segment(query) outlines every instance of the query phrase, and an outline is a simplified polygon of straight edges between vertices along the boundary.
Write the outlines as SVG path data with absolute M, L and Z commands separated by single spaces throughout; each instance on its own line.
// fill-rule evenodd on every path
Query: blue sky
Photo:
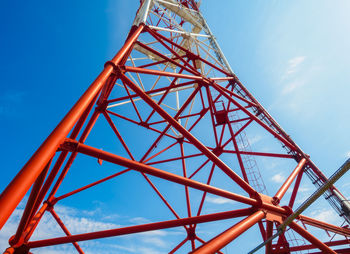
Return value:
M 233 69 L 243 83 L 295 141 L 313 160 L 326 175 L 331 175 L 350 155 L 350 133 L 348 129 L 350 122 L 348 104 L 350 73 L 348 69 L 350 62 L 350 21 L 348 15 L 350 8 L 350 1 L 311 0 L 307 1 L 243 1 L 221 0 L 203 0 L 201 9 Z M 2 171 L 0 182 L 1 192 L 101 70 L 105 61 L 111 58 L 123 44 L 133 20 L 139 1 L 80 1 L 43 2 L 39 1 L 2 2 L 0 12 L 1 29 L 0 48 L 1 65 L 0 117 Z M 170 233 L 160 232 L 144 236 L 145 241 L 153 241 L 161 250 L 166 236 L 179 233 L 175 231 Z M 96 229 L 104 225 L 94 217 L 103 210 L 103 204 L 95 203 L 95 214 L 86 214 L 86 219 Z M 64 215 L 68 209 L 77 216 L 66 218 L 75 222 L 82 221 L 78 211 L 68 205 L 61 208 Z M 350 176 L 346 175 L 337 185 L 348 197 L 350 193 L 347 183 Z M 123 218 L 121 224 L 131 220 L 146 220 L 141 217 Z M 275 181 L 288 175 L 274 171 Z M 125 243 L 118 245 L 121 249 L 132 245 L 134 239 L 126 239 L 131 245 Z M 151 247 L 145 244 L 143 252 L 147 253 Z M 115 222 L 108 222 L 110 227 L 116 226 Z M 1 241 L 0 248 L 5 247 Z

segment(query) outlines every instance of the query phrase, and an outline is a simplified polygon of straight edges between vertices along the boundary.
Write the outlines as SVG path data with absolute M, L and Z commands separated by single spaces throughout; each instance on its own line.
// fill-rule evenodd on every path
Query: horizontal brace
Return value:
M 297 251 L 307 250 L 314 249 L 318 248 L 313 245 L 311 243 L 310 245 L 294 246 L 290 247 L 290 251 L 292 252 Z M 345 239 L 345 240 L 332 241 L 328 242 L 324 242 L 327 246 L 331 247 L 332 246 L 339 246 L 347 244 L 350 244 L 350 240 L 349 239 Z
M 201 116 L 202 114 L 202 112 L 198 112 L 200 113 L 195 113 L 187 115 L 183 115 L 177 118 L 178 119 L 189 118 L 197 116 Z M 163 121 L 152 122 L 148 124 L 151 125 L 149 126 L 163 123 L 167 123 L 167 121 L 166 120 L 162 120 Z M 203 109 L 206 110 L 206 108 Z
M 251 198 L 240 195 L 218 188 L 184 177 L 162 170 L 153 167 L 145 164 L 122 157 L 87 145 L 78 142 L 70 139 L 67 139 L 61 147 L 61 149 L 71 151 L 77 152 L 119 165 L 147 174 L 164 179 L 169 181 L 187 186 L 196 189 L 201 190 L 206 192 L 240 202 L 245 204 L 263 208 L 272 211 L 285 215 L 287 214 L 287 211 L 283 208 L 272 205 L 267 203 L 261 202 Z
M 337 234 L 342 235 L 349 237 L 350 237 L 350 229 L 337 226 L 327 223 L 317 220 L 316 219 L 301 215 L 300 214 L 299 218 L 303 223 L 309 225 L 325 230 L 333 232 Z
M 203 80 L 203 77 L 199 76 L 189 75 L 185 74 L 181 74 L 172 72 L 166 72 L 164 71 L 147 69 L 135 67 L 125 66 L 125 71 L 129 72 L 133 72 L 147 74 L 161 76 L 175 77 L 179 78 L 188 79 L 199 80 Z
M 183 34 L 194 37 L 204 37 L 208 38 L 212 36 L 209 35 L 193 33 L 184 31 L 175 30 L 161 27 L 152 26 L 148 26 L 149 28 L 160 31 L 172 32 L 174 33 Z
M 191 85 L 187 86 L 181 87 L 176 87 L 169 90 L 168 93 L 172 93 L 184 90 L 190 89 L 195 87 L 195 85 Z M 107 106 L 107 109 L 119 106 L 126 104 L 131 103 L 131 101 L 129 98 L 129 100 L 123 101 L 122 102 L 110 105 Z M 150 97 L 153 97 L 165 94 L 168 91 L 160 91 L 162 92 L 152 93 L 151 92 Z M 133 101 L 135 102 L 143 99 L 140 98 L 136 98 Z M 132 96 L 128 97 L 130 98 Z
M 108 104 L 119 101 L 122 101 L 130 98 L 137 98 L 140 96 L 136 94 L 132 94 L 129 98 L 129 96 L 125 96 L 113 99 L 108 100 L 107 103 Z M 147 91 L 144 92 L 149 95 L 156 93 L 161 92 L 168 90 L 168 87 L 164 87 L 160 88 Z M 194 84 L 197 82 L 195 81 L 187 81 L 187 82 L 176 84 L 177 85 L 173 87 L 176 88 L 185 87 L 189 85 Z
M 185 156 L 177 157 L 164 160 L 159 161 L 155 161 L 147 163 L 147 165 L 151 165 L 164 163 L 173 161 L 182 159 L 186 159 L 200 156 L 203 156 L 203 153 L 197 153 L 199 154 L 194 154 Z
M 144 232 L 163 229 L 182 226 L 188 225 L 215 221 L 228 219 L 245 216 L 252 214 L 253 210 L 250 208 L 243 209 L 219 213 L 205 215 L 187 218 L 166 221 L 146 224 L 114 229 L 94 232 L 63 237 L 41 240 L 31 242 L 27 243 L 30 248 L 35 248 L 55 245 L 88 240 L 98 239 L 103 238 Z
M 210 80 L 217 81 L 223 81 L 230 80 L 234 80 L 234 77 L 218 77 L 214 78 L 210 78 Z
M 241 151 L 238 153 L 246 155 L 262 156 L 269 157 L 288 158 L 294 158 L 294 156 L 289 154 L 281 154 L 273 153 L 255 152 Z M 223 150 L 224 153 L 231 153 L 235 154 L 238 152 L 234 151 L 228 150 Z
M 204 191 L 230 199 L 250 205 L 258 205 L 259 203 L 257 200 L 243 196 L 208 185 L 199 182 L 162 170 L 153 167 L 139 162 L 135 161 L 113 154 L 78 142 L 74 140 L 66 139 L 65 143 L 61 147 L 61 149 L 66 150 L 73 152 L 73 151 L 81 153 L 90 156 L 122 166 L 144 173 L 152 175 L 166 180 L 187 186 Z
M 180 67 L 178 68 L 183 69 L 186 71 L 195 75 L 199 74 L 199 72 L 185 60 L 184 61 L 183 56 L 181 56 L 175 52 L 172 52 L 178 60 L 179 59 L 183 64 L 184 62 L 184 65 L 178 62 L 173 59 L 168 57 L 154 49 L 138 41 L 137 44 L 146 50 L 163 59 L 171 63 L 175 66 Z M 164 45 L 164 42 L 160 41 L 158 41 L 162 44 L 166 47 L 168 47 L 169 46 Z M 137 67 L 140 68 L 144 68 L 142 67 Z M 169 50 L 170 51 L 171 51 L 170 47 Z

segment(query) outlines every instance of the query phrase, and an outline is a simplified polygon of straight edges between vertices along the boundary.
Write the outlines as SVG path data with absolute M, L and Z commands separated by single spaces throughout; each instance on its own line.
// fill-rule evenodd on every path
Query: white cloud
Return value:
M 207 202 L 215 204 L 226 204 L 231 203 L 231 204 L 235 202 L 232 200 L 221 197 L 215 197 L 207 196 L 206 199 Z
M 99 241 L 99 240 L 85 241 L 78 243 L 87 253 L 126 253 L 165 253 L 162 249 L 168 249 L 169 243 L 169 236 L 174 235 L 185 234 L 181 231 L 171 230 L 157 230 L 124 236 L 117 239 L 127 239 L 124 247 L 123 240 L 117 244 L 112 244 Z M 139 223 L 149 223 L 150 221 L 142 217 L 137 217 L 124 221 L 125 226 L 114 223 L 105 222 L 105 216 L 101 215 L 99 209 L 89 211 L 61 205 L 56 205 L 55 210 L 72 234 L 77 234 L 85 232 L 91 232 L 127 226 L 128 222 Z M 62 230 L 54 219 L 49 213 L 45 213 L 31 239 L 36 240 L 65 236 Z M 23 207 L 21 206 L 14 211 L 14 212 L 6 224 L 0 232 L 0 249 L 5 250 L 8 246 L 8 240 L 16 231 L 20 219 L 23 212 Z M 55 254 L 74 253 L 74 247 L 69 244 L 65 244 L 44 248 L 35 249 L 35 253 L 39 254 L 44 253 Z M 129 244 L 137 241 L 137 245 Z M 154 246 L 156 250 L 152 248 Z
M 283 183 L 285 180 L 286 179 L 284 175 L 280 173 L 279 173 L 275 175 L 271 178 L 273 182 L 279 183 Z
M 326 222 L 332 224 L 336 225 L 341 223 L 342 222 L 340 218 L 333 209 L 318 209 L 320 210 L 316 210 L 311 213 L 311 216 L 315 219 Z
M 283 79 L 284 79 L 297 72 L 298 68 L 304 61 L 306 57 L 304 56 L 298 56 L 293 58 L 288 61 L 288 66 L 286 71 L 283 77 Z
M 285 72 L 282 77 L 282 81 L 283 80 L 294 78 L 295 75 L 292 75 L 298 72 L 300 68 L 300 65 L 304 62 L 306 57 L 304 56 L 298 56 L 289 60 L 288 63 L 287 68 Z M 284 85 L 284 87 L 282 90 L 282 95 L 286 95 L 289 94 L 298 88 L 302 87 L 305 83 L 305 79 L 296 79 Z
M 345 158 L 350 158 L 350 151 L 348 151 L 345 156 L 347 157 Z
M 167 252 L 161 252 L 152 248 L 146 247 L 140 247 L 142 248 L 138 248 L 139 253 L 142 254 L 164 254 Z
M 167 231 L 163 230 L 152 230 L 154 231 L 149 231 L 141 233 L 139 233 L 139 235 L 148 236 L 146 237 L 153 236 L 151 237 L 156 236 L 166 236 L 168 235 Z
M 298 88 L 302 87 L 305 83 L 305 81 L 303 80 L 296 80 L 292 82 L 291 82 L 286 85 L 285 86 L 282 90 L 282 94 L 284 95 L 288 94 L 292 92 Z
M 167 242 L 162 239 L 158 237 L 145 237 L 147 238 L 142 238 L 142 240 L 143 242 L 151 245 L 157 247 L 165 247 L 169 244 Z
M 262 138 L 261 136 L 256 135 L 256 136 L 248 138 L 248 141 L 250 145 L 252 145 L 260 141 Z
M 298 192 L 308 192 L 312 191 L 312 189 L 308 187 L 299 187 Z
M 133 218 L 129 220 L 131 223 L 138 224 L 143 224 L 150 223 L 151 221 L 145 218 L 141 217 L 137 217 Z

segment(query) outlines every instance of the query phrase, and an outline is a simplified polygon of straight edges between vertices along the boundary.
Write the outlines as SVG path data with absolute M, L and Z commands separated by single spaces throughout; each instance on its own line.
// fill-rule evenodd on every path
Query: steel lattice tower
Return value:
M 257 225 L 261 238 L 255 240 L 257 244 L 270 237 L 276 229 L 293 211 L 301 180 L 308 177 L 316 188 L 327 182 L 327 178 L 275 121 L 239 80 L 232 70 L 194 0 L 140 0 L 140 6 L 125 44 L 114 58 L 106 63 L 104 69 L 0 196 L 0 229 L 4 225 L 19 203 L 31 188 L 30 194 L 16 233 L 9 241 L 11 246 L 5 253 L 28 253 L 38 248 L 68 243 L 73 244 L 78 253 L 84 253 L 78 242 L 164 229 L 177 228 L 183 231 L 184 236 L 181 241 L 169 247 L 169 253 L 222 253 L 223 249 L 250 228 Z M 146 207 L 159 217 L 158 221 L 104 230 L 71 234 L 70 226 L 54 208 L 66 199 L 78 198 L 83 193 L 125 175 L 131 184 L 133 176 L 143 180 L 149 188 L 139 190 L 141 196 L 156 195 L 162 207 L 151 207 L 140 203 L 140 217 Z M 350 229 L 319 221 L 301 214 L 277 240 L 265 246 L 266 253 L 304 253 L 315 248 L 324 253 L 348 253 Z M 289 176 L 279 189 L 269 195 L 263 181 L 264 171 L 260 172 L 257 162 L 260 158 L 286 160 L 293 167 L 284 169 Z M 60 189 L 79 160 L 87 160 L 89 167 L 95 168 L 100 177 L 85 184 L 74 179 L 73 190 L 60 194 Z M 45 213 L 51 215 L 62 230 L 63 236 L 55 238 L 30 240 Z M 345 197 L 332 185 L 324 195 L 326 199 L 339 215 L 349 224 L 350 207 Z M 266 152 L 257 150 L 249 141 L 250 135 L 259 129 L 282 149 L 278 152 Z M 324 243 L 307 231 L 307 227 L 319 228 L 343 237 Z M 105 124 L 106 136 L 115 143 L 114 147 L 104 146 L 103 140 L 90 139 L 100 122 Z M 219 198 L 232 204 L 231 210 L 207 210 L 207 201 L 214 198 Z M 207 239 L 202 237 L 204 227 L 208 224 L 219 231 Z M 104 165 L 113 166 L 113 174 L 108 175 L 101 169 Z M 167 216 L 160 211 L 167 208 Z M 221 220 L 226 223 L 216 226 Z M 301 238 L 297 242 L 294 235 Z

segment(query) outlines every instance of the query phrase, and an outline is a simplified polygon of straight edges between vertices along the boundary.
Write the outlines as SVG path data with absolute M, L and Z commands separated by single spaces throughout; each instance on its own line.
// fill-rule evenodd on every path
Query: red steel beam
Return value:
M 185 74 L 181 74 L 172 72 L 169 72 L 157 70 L 140 68 L 137 67 L 125 66 L 125 71 L 129 72 L 133 72 L 147 74 L 161 76 L 175 77 L 179 78 L 188 79 L 198 80 L 202 80 L 203 78 L 202 76 L 198 76 Z
M 303 171 L 300 171 L 298 175 L 294 185 L 292 194 L 290 198 L 290 200 L 288 206 L 292 208 L 293 208 L 294 204 L 299 188 L 303 174 Z
M 290 229 L 291 228 L 300 235 L 311 243 L 315 246 L 321 250 L 326 253 L 337 254 L 336 252 L 331 249 L 325 244 L 318 239 L 303 228 L 301 226 L 294 222 L 291 222 L 289 225 Z
M 52 169 L 45 182 L 42 188 L 35 204 L 34 203 L 33 211 L 30 218 L 32 218 L 43 201 L 45 197 L 57 175 L 67 156 L 68 156 L 68 152 L 64 151 L 58 156 L 58 157 L 55 164 Z M 76 139 L 84 124 L 87 119 L 90 112 L 95 104 L 96 101 L 98 96 L 96 94 L 96 96 L 91 102 L 89 106 L 85 111 L 75 126 L 69 138 Z M 95 112 L 92 116 L 87 125 L 80 139 L 83 143 L 82 138 L 86 137 L 88 132 L 86 129 L 88 129 L 92 124 L 94 116 L 97 113 Z
M 312 245 L 308 245 L 296 246 L 290 247 L 290 251 L 292 252 L 297 251 L 308 250 L 317 248 L 315 246 L 311 244 Z M 326 242 L 324 243 L 328 246 L 339 246 L 347 244 L 350 244 L 350 240 L 349 239 L 345 239 L 344 240 L 340 240 L 334 241 Z
M 152 89 L 154 90 L 145 91 L 145 93 L 150 95 L 154 93 L 162 92 L 168 90 L 168 87 L 161 87 L 163 88 Z M 129 99 L 129 97 L 130 96 L 123 96 L 118 98 L 107 100 L 108 105 L 109 104 L 120 101 Z M 185 82 L 176 84 L 177 85 L 173 88 L 178 88 L 190 85 L 196 83 L 196 81 L 189 81 Z M 130 97 L 133 98 L 135 98 L 140 97 L 136 94 L 132 94 Z
M 133 45 L 144 28 L 143 23 L 140 26 L 136 28 L 117 55 L 111 60 L 111 64 L 106 64 L 104 69 L 68 113 L 44 142 L 21 170 L 3 192 L 0 197 L 0 230 L 3 226 L 9 217 L 47 164 L 54 155 L 58 147 L 74 126 L 84 112 L 88 107 L 90 103 L 101 90 L 108 78 L 113 72 L 113 64 L 118 65 L 125 55 Z
M 178 131 L 198 149 L 212 161 L 244 190 L 251 195 L 257 197 L 258 193 L 246 182 L 230 168 L 220 159 L 197 139 L 187 130 L 156 103 L 146 94 L 123 74 L 122 73 L 121 79 L 136 93 L 161 116 L 166 120 Z
M 279 204 L 280 202 L 280 201 L 287 191 L 292 183 L 299 173 L 304 167 L 307 161 L 305 158 L 303 158 L 287 179 L 280 188 L 272 199 L 272 202 L 275 204 Z
M 337 249 L 335 250 L 337 254 L 349 254 L 350 252 L 350 248 L 346 248 L 344 249 Z M 322 254 L 325 252 L 312 252 L 314 253 L 309 253 L 312 254 Z
M 227 219 L 245 216 L 252 214 L 253 210 L 250 208 L 243 209 L 212 214 L 193 217 L 159 222 L 146 224 L 114 229 L 94 232 L 63 237 L 34 241 L 28 243 L 29 248 L 35 248 L 54 245 L 76 242 L 97 239 L 116 236 L 124 235 L 163 229 L 195 224 Z
M 258 117 L 249 111 L 244 107 L 237 102 L 225 92 L 224 88 L 220 86 L 214 82 L 208 83 L 219 92 L 241 110 L 246 114 L 256 121 L 256 122 L 269 132 L 275 137 L 279 140 L 289 148 L 293 150 L 297 149 L 296 148 L 294 143 L 292 143 L 284 137 L 279 135 L 277 132 L 272 129 L 258 118 Z
M 263 202 L 258 201 L 258 200 L 240 195 L 224 190 L 189 179 L 151 166 L 119 156 L 78 142 L 74 140 L 67 139 L 66 143 L 60 147 L 61 149 L 78 152 L 87 155 L 97 158 L 135 170 L 144 173 L 148 174 L 173 182 L 191 187 L 200 190 L 204 191 L 230 199 L 243 203 L 254 206 L 258 206 L 266 209 L 272 211 L 285 215 L 287 214 L 287 210 L 281 207 L 279 207 Z
M 159 33 L 155 30 L 152 29 L 147 26 L 144 28 L 151 34 L 152 34 L 154 38 L 158 37 L 158 39 L 160 38 L 169 43 L 180 50 L 189 54 L 194 58 L 195 58 L 203 62 L 213 68 L 220 72 L 221 72 L 229 76 L 232 74 L 228 72 L 222 69 L 221 69 L 217 66 L 202 58 L 198 55 L 194 54 L 193 52 L 189 51 L 178 44 L 174 42 L 168 38 Z M 234 79 L 235 79 L 235 77 L 231 78 Z
M 299 218 L 302 222 L 308 225 L 309 225 L 320 228 L 320 229 L 324 229 L 324 230 L 333 232 L 337 234 L 347 236 L 345 237 L 350 237 L 350 229 L 348 228 L 339 227 L 328 223 L 317 220 L 316 219 L 301 215 L 300 214 Z
M 270 238 L 272 236 L 273 232 L 273 222 L 271 221 L 266 221 L 266 235 L 265 240 Z M 272 248 L 272 241 L 271 241 L 267 243 L 265 247 L 265 253 L 267 254 L 271 254 Z
M 288 154 L 269 153 L 261 152 L 256 152 L 244 151 L 240 151 L 241 154 L 248 155 L 259 156 L 270 157 L 287 158 L 293 158 L 293 156 Z M 223 150 L 224 153 L 234 153 L 232 154 L 238 153 L 235 151 L 227 150 Z M 237 131 L 235 135 L 236 137 L 237 135 Z
M 61 228 L 67 236 L 71 236 L 71 234 L 58 215 L 54 210 L 55 209 L 51 209 L 50 211 L 52 215 Z M 72 243 L 78 252 L 80 254 L 84 254 L 83 250 L 81 248 L 76 242 L 72 242 Z
M 21 237 L 26 225 L 27 225 L 31 218 L 30 216 L 33 212 L 34 205 L 38 198 L 40 191 L 41 188 L 51 164 L 52 159 L 49 162 L 36 180 L 34 184 L 27 202 L 25 209 L 23 213 L 18 227 L 15 235 L 14 239 L 11 240 L 11 245 L 17 244 Z M 23 239 L 23 237 L 19 243 L 21 246 Z
M 163 170 L 158 169 L 148 165 L 119 156 L 81 143 L 79 143 L 76 141 L 67 139 L 66 143 L 60 147 L 63 149 L 77 152 L 97 158 L 129 168 L 144 173 L 148 174 L 170 181 L 184 185 L 201 190 L 209 192 L 213 194 L 221 196 L 244 203 L 251 205 L 258 205 L 259 203 L 257 200 L 240 195 L 198 182 Z M 275 208 L 280 212 L 284 212 L 284 209 L 270 205 Z
M 191 253 L 193 254 L 214 253 L 218 251 L 234 240 L 236 238 L 255 224 L 259 221 L 265 217 L 265 213 L 262 211 L 258 211 L 253 214 L 249 216 L 225 231 L 205 244 L 200 247 Z

